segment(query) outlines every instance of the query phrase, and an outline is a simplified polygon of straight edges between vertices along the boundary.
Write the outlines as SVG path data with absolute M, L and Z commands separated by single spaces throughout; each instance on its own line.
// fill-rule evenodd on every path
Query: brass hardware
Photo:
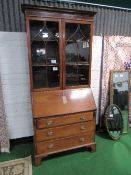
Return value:
M 82 120 L 86 120 L 86 117 L 84 115 L 79 118 Z
M 50 149 L 54 147 L 54 144 L 52 143 L 48 145 L 49 150 Z
M 81 126 L 80 129 L 82 130 L 86 130 L 86 127 L 85 126 Z
M 84 142 L 86 139 L 83 137 L 81 137 L 80 140 L 80 142 Z
M 50 136 L 52 136 L 54 134 L 53 131 L 48 131 L 47 135 Z
M 53 124 L 53 121 L 47 121 L 47 125 L 49 126 Z

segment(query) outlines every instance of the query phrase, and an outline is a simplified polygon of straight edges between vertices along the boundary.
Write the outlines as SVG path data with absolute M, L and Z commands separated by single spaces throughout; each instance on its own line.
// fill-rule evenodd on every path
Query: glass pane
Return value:
M 58 87 L 59 85 L 59 67 L 58 66 L 54 66 L 52 67 L 48 67 L 47 70 L 48 84 L 49 87 Z
M 40 84 L 42 85 L 39 87 L 40 88 L 56 87 L 56 83 L 54 83 L 53 84 L 53 81 L 51 86 L 50 80 L 54 81 L 55 82 L 57 80 L 53 80 L 54 74 L 57 74 L 55 73 L 53 74 L 48 71 L 52 69 L 47 67 L 51 66 L 53 67 L 53 65 L 58 67 L 59 65 L 59 24 L 58 22 L 46 21 L 31 21 L 30 23 L 31 37 L 31 41 L 32 59 L 32 64 L 35 69 L 40 69 L 45 70 L 46 73 L 42 72 L 41 73 L 40 78 L 41 76 L 41 81 L 45 83 Z M 59 86 L 59 78 L 57 75 L 58 80 L 57 81 L 57 86 Z M 40 68 L 36 68 L 36 66 L 43 66 L 43 68 L 39 67 Z M 50 74 L 53 76 L 52 78 L 46 74 Z M 35 88 L 39 88 L 35 84 L 34 87 Z M 45 75 L 47 80 L 45 82 Z M 42 75 L 43 77 L 43 81 L 42 80 Z M 33 75 L 35 76 L 34 73 Z M 56 72 L 58 72 L 57 70 Z M 54 86 L 53 85 L 54 84 Z
M 42 64 L 46 64 L 46 60 L 45 49 L 44 44 L 41 42 L 33 42 L 32 45 L 32 64 L 36 64 L 34 65 L 39 64 L 37 65 Z
M 88 80 L 89 71 L 88 67 L 84 65 L 80 66 L 78 68 L 78 75 L 79 81 L 79 85 L 84 85 L 89 84 L 89 78 Z
M 34 21 L 30 21 L 30 25 L 31 37 L 31 41 L 46 41 L 51 40 L 49 41 L 57 40 L 58 42 L 59 36 L 59 27 L 58 22 L 48 21 L 36 21 L 32 20 Z
M 118 106 L 121 110 L 123 118 L 123 133 L 127 133 L 128 131 L 128 120 L 129 116 L 128 112 L 129 94 L 128 95 L 129 89 L 129 72 L 125 72 L 127 71 L 123 72 L 113 72 L 113 80 L 112 85 L 113 83 L 113 90 L 112 88 L 113 94 L 113 104 L 119 105 Z
M 105 121 L 106 127 L 110 137 L 115 140 L 117 140 L 121 137 L 123 128 L 123 118 L 121 112 L 121 111 L 117 105 L 116 104 L 112 104 L 108 106 L 106 110 L 105 117 Z
M 34 88 L 38 89 L 39 88 L 46 88 L 47 87 L 47 83 L 46 68 L 44 67 L 33 67 L 33 82 Z
M 73 66 L 75 66 L 75 71 L 73 74 L 76 80 L 76 82 L 71 84 L 80 85 L 85 85 L 89 83 L 89 72 L 88 67 L 89 69 L 89 65 L 90 59 L 89 61 L 90 55 L 90 25 L 88 24 L 76 24 L 66 23 L 66 41 L 65 45 L 66 45 L 65 49 L 66 71 L 66 80 L 67 78 L 66 85 L 69 86 L 70 86 L 71 83 L 69 83 L 69 75 L 68 70 L 70 65 L 71 70 L 72 68 L 73 70 Z
M 77 67 L 76 66 L 68 65 L 66 67 L 66 84 L 70 86 L 73 86 L 78 85 L 78 77 L 76 76 L 77 72 Z
M 46 48 L 47 52 L 47 63 L 50 64 L 58 64 L 59 62 L 59 58 L 58 60 L 59 56 L 59 50 L 58 43 L 57 42 L 53 42 L 53 44 L 49 42 L 48 43 Z
M 38 89 L 39 88 L 57 87 L 59 86 L 59 67 L 57 66 L 54 67 L 54 66 L 45 67 L 41 66 L 41 67 L 36 66 L 34 67 L 33 68 L 33 80 L 34 88 Z

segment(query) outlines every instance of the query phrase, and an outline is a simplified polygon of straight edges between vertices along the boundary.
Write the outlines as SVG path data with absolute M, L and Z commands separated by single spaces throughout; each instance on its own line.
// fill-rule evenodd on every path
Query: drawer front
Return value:
M 75 148 L 80 147 L 84 145 L 85 146 L 94 142 L 95 139 L 94 134 L 95 133 L 91 132 L 89 133 L 83 133 L 83 134 L 71 137 L 60 139 L 47 141 L 36 143 L 36 154 L 45 154 L 58 152 L 66 150 Z
M 52 139 L 56 138 L 65 137 L 78 134 L 84 132 L 90 131 L 94 131 L 95 129 L 95 123 L 93 120 L 91 121 L 80 123 L 69 125 L 62 126 L 58 127 L 51 128 L 38 130 L 38 128 L 35 132 L 35 137 L 36 141 L 40 141 Z
M 61 116 L 53 117 L 42 119 L 37 119 L 36 122 L 36 126 L 39 130 L 40 129 L 47 127 L 50 127 L 62 125 L 75 123 L 80 122 L 93 120 L 93 112 L 85 112 L 83 113 L 73 114 L 69 115 L 65 115 Z

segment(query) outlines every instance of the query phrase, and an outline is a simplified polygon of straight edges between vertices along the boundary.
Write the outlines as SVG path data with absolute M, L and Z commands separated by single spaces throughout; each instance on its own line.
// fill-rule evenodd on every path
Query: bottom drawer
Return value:
M 67 149 L 67 150 L 69 149 L 73 149 L 73 148 L 88 144 L 93 143 L 95 139 L 94 137 L 94 133 L 93 132 L 91 133 L 84 133 L 80 135 L 70 137 L 66 138 L 59 139 L 47 141 L 36 143 L 36 154 L 47 154 L 55 152 L 63 151 Z

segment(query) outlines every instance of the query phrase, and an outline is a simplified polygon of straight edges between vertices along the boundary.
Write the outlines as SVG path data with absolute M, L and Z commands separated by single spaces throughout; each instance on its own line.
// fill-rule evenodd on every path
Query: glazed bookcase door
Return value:
M 60 34 L 59 30 L 60 26 L 59 21 L 50 21 L 45 19 L 43 20 L 30 20 L 30 36 L 31 56 L 31 65 L 33 90 L 34 89 L 38 90 L 41 89 L 60 88 L 60 73 L 61 75 L 60 68 L 60 57 L 59 53 L 60 45 L 60 40 L 59 38 Z
M 90 62 L 91 40 L 90 34 L 91 32 L 91 26 L 89 23 L 85 22 L 81 22 L 81 23 L 77 21 L 73 22 L 69 21 L 66 21 L 65 24 L 65 83 L 65 87 L 69 87 L 89 86 L 90 82 Z

